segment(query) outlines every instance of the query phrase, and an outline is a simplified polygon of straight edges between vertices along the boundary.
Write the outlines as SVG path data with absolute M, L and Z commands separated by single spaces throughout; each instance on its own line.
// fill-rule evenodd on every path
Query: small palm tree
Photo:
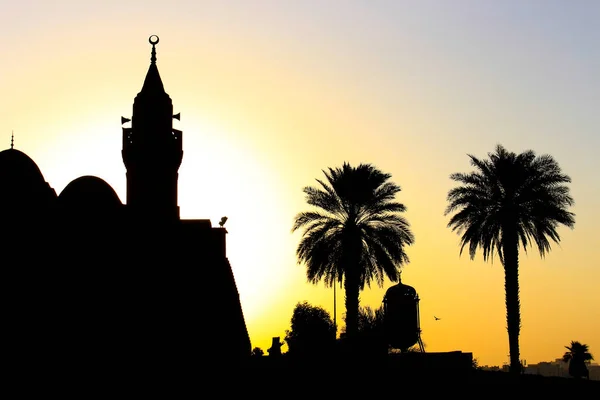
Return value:
M 414 238 L 407 221 L 401 214 L 407 209 L 394 198 L 401 188 L 390 181 L 391 175 L 380 171 L 370 164 L 360 164 L 356 168 L 345 162 L 341 168 L 330 168 L 324 172 L 327 181 L 316 179 L 320 187 L 307 187 L 303 189 L 308 204 L 317 208 L 312 211 L 301 212 L 295 216 L 292 232 L 304 228 L 303 234 L 296 251 L 298 262 L 306 264 L 308 281 L 315 284 L 323 279 L 327 287 L 339 282 L 344 284 L 346 315 L 346 331 L 348 340 L 355 338 L 358 333 L 359 298 L 360 291 L 374 279 L 381 287 L 386 276 L 393 282 L 399 281 L 401 265 L 410 262 L 404 247 L 413 244 Z
M 571 341 L 571 346 L 564 346 L 568 351 L 563 355 L 562 360 L 569 363 L 569 374 L 575 378 L 589 377 L 589 372 L 586 363 L 588 363 L 594 359 L 592 355 L 589 351 L 588 345 L 575 341 Z
M 447 226 L 462 234 L 460 252 L 467 246 L 472 260 L 478 248 L 482 248 L 484 262 L 497 253 L 505 271 L 505 295 L 511 371 L 518 373 L 522 370 L 519 355 L 520 309 L 518 271 L 520 245 L 526 252 L 529 246 L 536 245 L 542 258 L 551 249 L 550 241 L 561 242 L 556 228 L 561 225 L 574 228 L 574 214 L 566 210 L 575 203 L 565 183 L 570 183 L 570 178 L 562 173 L 556 161 L 549 155 L 538 156 L 531 150 L 518 154 L 507 151 L 502 145 L 497 145 L 495 152 L 488 154 L 489 159 L 480 159 L 470 155 L 471 164 L 476 170 L 470 173 L 454 173 L 449 178 L 462 184 L 450 190 L 447 195 L 448 205 L 444 214 L 454 213 Z

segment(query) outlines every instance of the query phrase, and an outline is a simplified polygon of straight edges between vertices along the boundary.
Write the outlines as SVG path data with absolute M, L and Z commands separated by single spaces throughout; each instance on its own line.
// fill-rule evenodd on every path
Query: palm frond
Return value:
M 476 169 L 469 173 L 453 173 L 449 177 L 460 184 L 448 191 L 446 208 L 443 215 L 451 215 L 447 226 L 461 235 L 460 254 L 467 248 L 472 259 L 480 248 L 483 253 L 484 260 L 493 259 L 494 254 L 498 254 L 502 262 L 502 243 L 504 224 L 509 217 L 515 221 L 515 233 L 524 251 L 532 244 L 536 245 L 542 257 L 551 250 L 551 242 L 560 243 L 560 237 L 557 228 L 561 225 L 573 228 L 575 215 L 565 209 L 575 204 L 565 183 L 570 183 L 570 178 L 561 172 L 557 162 L 549 155 L 536 156 L 531 149 L 518 154 L 507 151 L 502 145 L 497 145 L 494 153 L 489 153 L 487 159 L 481 159 L 469 154 L 470 163 Z

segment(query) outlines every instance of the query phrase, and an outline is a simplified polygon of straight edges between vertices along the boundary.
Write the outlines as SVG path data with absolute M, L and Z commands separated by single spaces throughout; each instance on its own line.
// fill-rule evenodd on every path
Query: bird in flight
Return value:
M 436 316 L 434 316 L 434 318 L 436 321 L 442 319 Z

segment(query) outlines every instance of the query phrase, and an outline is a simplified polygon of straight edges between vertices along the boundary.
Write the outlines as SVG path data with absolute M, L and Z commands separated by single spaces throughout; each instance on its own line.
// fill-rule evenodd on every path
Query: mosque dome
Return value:
M 110 210 L 119 208 L 122 204 L 118 196 L 112 187 L 107 182 L 100 178 L 95 176 L 86 175 L 78 178 L 69 183 L 58 196 L 59 204 L 63 207 L 71 209 L 102 210 Z
M 25 185 L 45 185 L 45 181 L 39 168 L 35 162 L 28 156 L 24 153 L 13 148 L 11 148 L 0 152 L 0 184 Z
M 11 148 L 0 152 L 0 190 L 4 193 L 0 198 L 0 206 L 13 210 L 10 217 L 21 218 L 28 217 L 36 218 L 40 212 L 44 212 L 56 198 L 56 193 L 45 180 L 39 168 L 36 164 L 29 156 L 22 152 L 11 147 Z

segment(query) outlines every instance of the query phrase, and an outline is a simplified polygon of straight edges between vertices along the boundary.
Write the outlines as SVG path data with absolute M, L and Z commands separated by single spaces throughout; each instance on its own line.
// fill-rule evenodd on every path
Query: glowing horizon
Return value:
M 8 148 L 14 130 L 14 146 L 32 158 L 57 194 L 71 181 L 82 175 L 95 175 L 107 181 L 125 203 L 125 170 L 121 157 L 121 116 L 130 117 L 134 98 L 141 88 L 150 60 L 149 35 L 158 34 L 157 63 L 166 90 L 182 118 L 173 125 L 183 131 L 183 160 L 179 173 L 179 203 L 182 218 L 209 218 L 214 225 L 227 214 L 227 246 L 252 344 L 267 351 L 273 336 L 285 337 L 295 304 L 304 300 L 333 312 L 333 290 L 307 284 L 303 266 L 296 264 L 295 249 L 300 233 L 290 233 L 294 214 L 307 209 L 301 188 L 315 184 L 325 168 L 367 162 L 392 175 L 416 240 L 407 251 L 412 262 L 403 269 L 403 281 L 419 293 L 422 335 L 427 351 L 470 351 L 481 365 L 501 365 L 508 361 L 503 271 L 499 261 L 484 263 L 480 253 L 471 261 L 466 253 L 459 257 L 459 236 L 449 230 L 444 212 L 451 173 L 471 171 L 467 154 L 485 157 L 498 142 L 516 153 L 530 148 L 538 154 L 551 154 L 573 181 L 570 186 L 575 202 L 575 230 L 560 228 L 561 242 L 542 260 L 535 249 L 520 254 L 521 326 L 521 357 L 530 364 L 558 359 L 572 339 L 588 344 L 597 360 L 600 354 L 600 243 L 595 228 L 600 222 L 598 109 L 600 104 L 597 70 L 600 59 L 592 50 L 600 38 L 594 17 L 600 15 L 597 3 L 521 2 L 422 1 L 379 2 L 367 5 L 357 1 L 284 3 L 264 0 L 251 5 L 242 1 L 179 1 L 166 8 L 148 1 L 87 6 L 73 1 L 15 3 L 3 7 L 0 50 L 6 59 L 0 67 L 1 110 L 0 137 Z M 378 308 L 390 281 L 381 288 L 373 287 L 361 294 L 361 304 Z M 337 322 L 342 326 L 343 290 L 337 289 Z

